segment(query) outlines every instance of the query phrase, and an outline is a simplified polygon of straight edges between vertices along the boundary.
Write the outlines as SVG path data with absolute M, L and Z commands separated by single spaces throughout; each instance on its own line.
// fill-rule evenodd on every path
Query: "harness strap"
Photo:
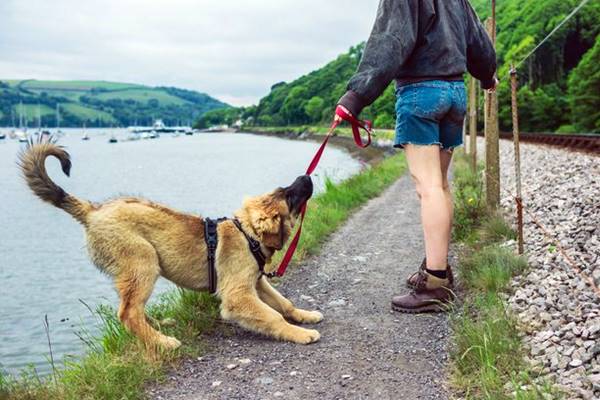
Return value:
M 357 146 L 361 148 L 367 148 L 372 142 L 372 125 L 371 121 L 365 121 L 359 120 L 345 111 L 341 106 L 336 107 L 336 115 L 351 124 L 353 133 L 354 140 Z M 292 259 L 298 245 L 306 212 L 307 203 L 302 205 L 300 216 L 300 223 L 298 229 L 283 258 L 276 273 L 271 275 L 282 277 Z M 339 124 L 338 120 L 334 120 L 323 142 L 308 167 L 305 175 L 311 175 L 317 167 L 330 138 Z M 360 133 L 360 129 L 366 130 L 368 139 L 366 143 L 363 142 Z
M 270 278 L 274 277 L 274 275 L 265 273 L 264 268 L 266 264 L 266 259 L 261 249 L 260 243 L 245 232 L 239 220 L 236 218 L 232 221 L 238 229 L 245 237 L 248 243 L 250 250 L 256 261 L 258 265 L 261 276 L 264 275 Z
M 217 273 L 215 265 L 216 261 L 216 251 L 218 244 L 218 235 L 217 230 L 218 224 L 226 220 L 226 218 L 221 218 L 217 220 L 213 220 L 207 217 L 204 222 L 204 235 L 207 248 L 208 272 L 209 290 L 212 295 L 217 292 Z

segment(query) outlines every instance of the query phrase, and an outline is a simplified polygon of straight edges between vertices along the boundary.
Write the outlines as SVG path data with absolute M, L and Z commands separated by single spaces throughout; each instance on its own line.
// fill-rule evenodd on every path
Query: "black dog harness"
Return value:
M 217 220 L 206 218 L 204 223 L 205 227 L 204 231 L 207 248 L 208 271 L 209 289 L 211 294 L 216 293 L 217 287 L 216 255 L 216 251 L 218 244 L 218 235 L 217 230 L 218 224 L 228 220 L 228 218 L 221 218 Z M 266 264 L 266 259 L 261 249 L 261 245 L 258 241 L 251 237 L 244 231 L 240 222 L 238 219 L 233 219 L 232 222 L 244 236 L 248 242 L 249 248 L 257 263 L 261 274 L 259 278 L 263 276 L 270 278 L 274 277 L 276 275 L 265 273 L 264 268 Z

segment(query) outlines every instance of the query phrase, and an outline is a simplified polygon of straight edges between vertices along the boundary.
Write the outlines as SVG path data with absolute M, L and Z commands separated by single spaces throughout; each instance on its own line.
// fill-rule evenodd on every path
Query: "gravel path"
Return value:
M 590 283 L 571 267 L 538 227 L 533 224 L 529 217 L 525 216 L 525 239 L 527 256 L 532 267 L 529 273 L 513 280 L 514 294 L 507 300 L 520 319 L 525 336 L 524 340 L 530 349 L 531 363 L 539 368 L 543 377 L 555 382 L 568 393 L 567 399 L 600 399 L 600 298 L 595 293 Z M 524 204 L 547 229 L 552 232 L 585 275 L 600 284 L 600 157 L 544 146 L 524 144 L 522 148 L 522 172 Z M 501 140 L 501 164 L 502 186 L 514 192 L 514 171 L 512 142 Z M 505 194 L 502 199 L 502 205 L 514 216 L 514 201 Z
M 402 289 L 403 279 L 419 265 L 423 255 L 422 234 L 418 219 L 418 202 L 409 178 L 405 175 L 380 197 L 371 201 L 351 218 L 326 244 L 320 256 L 314 257 L 288 272 L 279 289 L 299 307 L 322 310 L 326 319 L 316 327 L 321 332 L 321 342 L 308 346 L 277 342 L 248 333 L 238 328 L 206 338 L 208 351 L 202 358 L 187 361 L 170 375 L 164 386 L 148 388 L 148 396 L 154 399 L 318 399 L 322 400 L 335 399 L 448 399 L 444 386 L 448 329 L 445 315 L 404 315 L 390 312 L 390 297 Z

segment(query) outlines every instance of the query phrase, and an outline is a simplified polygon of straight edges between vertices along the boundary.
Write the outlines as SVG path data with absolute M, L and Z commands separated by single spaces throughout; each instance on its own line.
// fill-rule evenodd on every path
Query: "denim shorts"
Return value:
M 436 80 L 415 83 L 398 87 L 396 94 L 397 98 L 396 109 L 397 116 L 395 146 L 400 148 L 407 144 L 422 145 L 439 145 L 442 149 L 451 150 L 458 146 L 462 145 L 462 137 L 463 125 L 466 113 L 466 98 L 464 82 L 460 81 L 447 81 Z

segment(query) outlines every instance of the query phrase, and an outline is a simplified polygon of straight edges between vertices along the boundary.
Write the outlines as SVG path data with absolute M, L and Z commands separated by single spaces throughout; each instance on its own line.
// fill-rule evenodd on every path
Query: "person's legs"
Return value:
M 453 150 L 440 150 L 440 159 L 442 178 L 442 184 L 444 191 L 450 223 L 448 227 L 448 238 L 452 237 L 451 236 L 453 217 L 454 212 L 453 199 L 450 188 L 448 177 L 448 173 L 452 158 L 453 154 Z
M 437 145 L 423 146 L 406 144 L 405 149 L 410 172 L 415 182 L 417 192 L 421 200 L 421 218 L 424 234 L 427 269 L 434 271 L 445 271 L 447 267 L 447 261 L 451 224 L 451 218 L 452 212 L 446 174 L 448 167 L 444 164 L 449 163 L 448 156 Z

